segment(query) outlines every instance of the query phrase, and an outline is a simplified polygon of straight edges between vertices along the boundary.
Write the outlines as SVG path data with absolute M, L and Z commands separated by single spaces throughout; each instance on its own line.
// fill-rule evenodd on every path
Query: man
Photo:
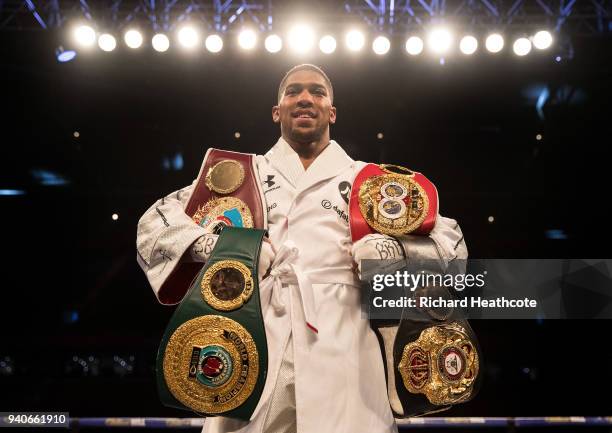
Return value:
M 257 157 L 257 168 L 266 201 L 269 242 L 263 244 L 259 266 L 260 276 L 269 268 L 269 276 L 260 283 L 262 307 L 269 353 L 268 375 L 260 402 L 249 423 L 220 417 L 206 419 L 204 432 L 263 432 L 267 433 L 312 432 L 397 432 L 388 401 L 382 357 L 376 336 L 361 313 L 359 282 L 354 270 L 361 259 L 378 259 L 381 245 L 391 245 L 395 248 L 385 248 L 386 259 L 407 249 L 408 257 L 439 258 L 442 268 L 457 257 L 464 258 L 467 253 L 461 232 L 454 220 L 439 217 L 430 236 L 403 236 L 401 247 L 395 239 L 382 235 L 368 235 L 353 245 L 349 230 L 347 188 L 365 163 L 353 161 L 336 142 L 330 139 L 330 125 L 336 123 L 336 109 L 333 105 L 333 88 L 327 75 L 315 65 L 304 64 L 295 67 L 286 74 L 279 87 L 278 104 L 272 108 L 272 120 L 281 127 L 281 138 L 265 155 Z M 183 211 L 193 185 L 156 202 L 140 219 L 137 243 L 139 262 L 161 302 L 159 289 L 180 260 L 205 261 L 214 247 L 216 236 L 196 225 Z

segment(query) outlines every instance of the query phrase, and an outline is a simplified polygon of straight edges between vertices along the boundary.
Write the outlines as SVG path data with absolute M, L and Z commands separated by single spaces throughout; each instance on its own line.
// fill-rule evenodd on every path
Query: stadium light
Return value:
M 442 28 L 432 30 L 429 34 L 428 39 L 428 43 L 429 47 L 434 53 L 439 54 L 443 54 L 447 52 L 450 48 L 452 43 L 452 36 L 450 32 L 446 29 Z
M 474 36 L 468 35 L 466 36 L 465 36 L 461 39 L 459 47 L 461 52 L 466 55 L 470 55 L 475 53 L 478 47 L 478 42 L 477 40 Z
M 411 55 L 416 55 L 420 54 L 423 50 L 424 45 L 423 40 L 419 37 L 415 36 L 411 36 L 411 37 L 407 39 L 405 46 L 407 52 Z
M 66 49 L 65 50 L 63 46 L 58 46 L 55 51 L 56 58 L 58 62 L 63 63 L 69 62 L 75 58 L 77 54 L 75 50 Z
M 116 47 L 117 43 L 115 37 L 110 34 L 106 33 L 99 36 L 98 40 L 98 44 L 101 50 L 106 51 L 104 52 L 109 52 L 113 51 Z
M 518 56 L 524 56 L 528 54 L 531 50 L 532 46 L 531 42 L 525 37 L 521 37 L 516 40 L 513 45 L 513 49 L 514 53 Z
M 186 25 L 179 30 L 177 36 L 178 34 L 178 40 L 181 46 L 189 50 L 194 49 L 198 44 L 200 38 L 198 32 L 194 27 L 190 25 Z
M 75 29 L 74 34 L 75 39 L 78 44 L 85 47 L 90 47 L 94 45 L 96 41 L 96 33 L 94 29 L 90 26 L 86 25 L 80 25 Z
M 542 31 L 538 31 L 533 37 L 533 46 L 536 48 L 541 50 L 549 48 L 552 44 L 553 40 L 552 36 L 549 31 L 544 30 Z
M 278 35 L 274 34 L 267 36 L 264 43 L 265 47 L 266 50 L 271 53 L 275 53 L 279 52 L 282 48 L 282 40 Z
M 219 35 L 215 34 L 211 34 L 206 38 L 205 42 L 205 46 L 208 51 L 212 53 L 217 53 L 221 51 L 223 47 L 223 41 L 222 39 Z
M 169 39 L 166 35 L 162 33 L 157 33 L 159 34 L 154 35 L 151 42 L 154 49 L 159 52 L 164 52 L 168 50 L 170 45 Z
M 373 41 L 372 46 L 372 48 L 375 53 L 379 55 L 383 55 L 387 53 L 390 49 L 390 42 L 388 38 L 384 36 L 379 36 Z
M 320 39 L 319 46 L 320 50 L 325 54 L 329 54 L 333 53 L 336 49 L 337 44 L 335 39 L 333 36 L 329 35 L 325 35 Z
M 504 45 L 504 39 L 500 34 L 494 33 L 489 35 L 486 39 L 485 44 L 487 50 L 492 53 L 498 53 L 503 49 Z
M 126 44 L 129 48 L 136 49 L 141 47 L 143 42 L 143 36 L 138 30 L 132 29 L 126 32 L 124 36 L 124 40 Z
M 240 32 L 238 39 L 238 42 L 241 48 L 248 50 L 253 49 L 255 46 L 257 41 L 257 37 L 254 31 L 250 29 L 245 29 Z
M 351 51 L 356 52 L 361 50 L 365 44 L 365 37 L 363 33 L 357 30 L 352 30 L 347 33 L 346 38 L 346 42 L 347 48 Z
M 288 46 L 294 51 L 298 53 L 305 53 L 311 50 L 314 44 L 315 37 L 314 32 L 311 27 L 301 24 L 295 26 L 289 31 L 288 36 Z

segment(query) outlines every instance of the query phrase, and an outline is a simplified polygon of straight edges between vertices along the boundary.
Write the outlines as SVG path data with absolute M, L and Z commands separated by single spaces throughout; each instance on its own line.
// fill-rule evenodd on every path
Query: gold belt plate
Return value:
M 163 373 L 169 390 L 176 399 L 186 406 L 198 412 L 213 414 L 218 414 L 233 410 L 245 402 L 254 390 L 259 372 L 259 355 L 254 341 L 250 333 L 236 321 L 222 316 L 208 315 L 189 320 L 176 329 L 168 341 L 163 361 Z
M 433 326 L 422 331 L 418 339 L 408 344 L 404 348 L 401 360 L 398 366 L 405 388 L 412 394 L 424 394 L 431 403 L 437 405 L 455 404 L 469 399 L 473 391 L 473 386 L 479 370 L 479 361 L 477 351 L 463 327 L 456 323 L 441 326 Z
M 210 190 L 221 194 L 228 194 L 237 190 L 242 184 L 245 178 L 245 171 L 241 163 L 235 160 L 228 159 L 217 162 L 213 167 L 209 168 L 205 178 L 205 184 Z
M 195 223 L 206 229 L 210 232 L 214 232 L 214 226 L 220 224 L 228 226 L 235 226 L 249 228 L 253 228 L 253 219 L 252 214 L 247 204 L 243 201 L 235 197 L 222 197 L 207 201 L 205 204 L 198 207 L 192 218 Z
M 224 260 L 215 263 L 207 269 L 201 281 L 201 293 L 204 300 L 207 303 L 214 309 L 222 311 L 233 311 L 243 306 L 250 298 L 253 292 L 254 287 L 254 283 L 251 272 L 248 267 L 238 261 L 232 260 Z
M 373 176 L 365 180 L 360 187 L 358 197 L 360 210 L 365 220 L 373 229 L 380 233 L 395 236 L 405 235 L 419 228 L 427 215 L 429 207 L 429 199 L 423 187 L 413 179 L 414 175 L 405 175 L 385 170 L 385 174 Z

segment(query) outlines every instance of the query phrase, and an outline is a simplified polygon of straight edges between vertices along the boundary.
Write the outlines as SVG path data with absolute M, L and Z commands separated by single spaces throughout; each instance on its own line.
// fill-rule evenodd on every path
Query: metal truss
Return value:
M 612 1 L 606 0 L 469 0 L 456 1 L 436 0 L 388 0 L 366 0 L 345 3 L 345 11 L 356 14 L 372 28 L 391 34 L 399 32 L 416 31 L 432 24 L 443 23 L 451 24 L 476 31 L 489 31 L 493 29 L 509 31 L 530 31 L 539 27 L 559 32 L 563 26 L 570 33 L 612 33 Z
M 612 0 L 374 0 L 355 0 L 340 2 L 323 2 L 311 1 L 309 10 L 319 14 L 320 25 L 336 26 L 346 23 L 362 22 L 373 30 L 391 35 L 421 31 L 431 24 L 447 23 L 472 31 L 500 30 L 529 32 L 537 28 L 545 28 L 570 34 L 599 34 L 612 32 Z M 267 0 L 254 1 L 242 0 L 95 0 L 0 0 L 0 30 L 35 30 L 57 28 L 74 19 L 92 21 L 98 29 L 119 31 L 131 24 L 137 24 L 158 31 L 171 31 L 180 23 L 188 20 L 200 23 L 209 31 L 228 33 L 247 23 L 263 32 L 274 30 L 275 22 L 282 22 L 282 17 L 287 17 L 286 2 Z
M 189 20 L 204 24 L 207 30 L 222 33 L 229 31 L 234 24 L 247 22 L 263 31 L 270 30 L 272 25 L 272 2 L 262 2 L 222 0 L 203 1 L 167 0 L 126 0 L 98 1 L 76 0 L 69 1 L 55 0 L 38 0 L 12 1 L 0 0 L 0 30 L 34 30 L 55 28 L 60 27 L 68 21 L 75 20 L 92 21 L 100 29 L 120 31 L 127 26 L 134 23 L 159 31 L 171 31 L 181 22 Z

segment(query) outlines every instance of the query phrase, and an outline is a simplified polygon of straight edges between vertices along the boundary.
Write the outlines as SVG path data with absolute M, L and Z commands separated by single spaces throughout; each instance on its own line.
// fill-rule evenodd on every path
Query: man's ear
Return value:
M 272 118 L 274 123 L 279 123 L 280 121 L 280 110 L 278 105 L 272 107 Z
M 336 120 L 336 107 L 332 106 L 330 110 L 330 116 L 329 123 L 331 124 L 335 124 Z

